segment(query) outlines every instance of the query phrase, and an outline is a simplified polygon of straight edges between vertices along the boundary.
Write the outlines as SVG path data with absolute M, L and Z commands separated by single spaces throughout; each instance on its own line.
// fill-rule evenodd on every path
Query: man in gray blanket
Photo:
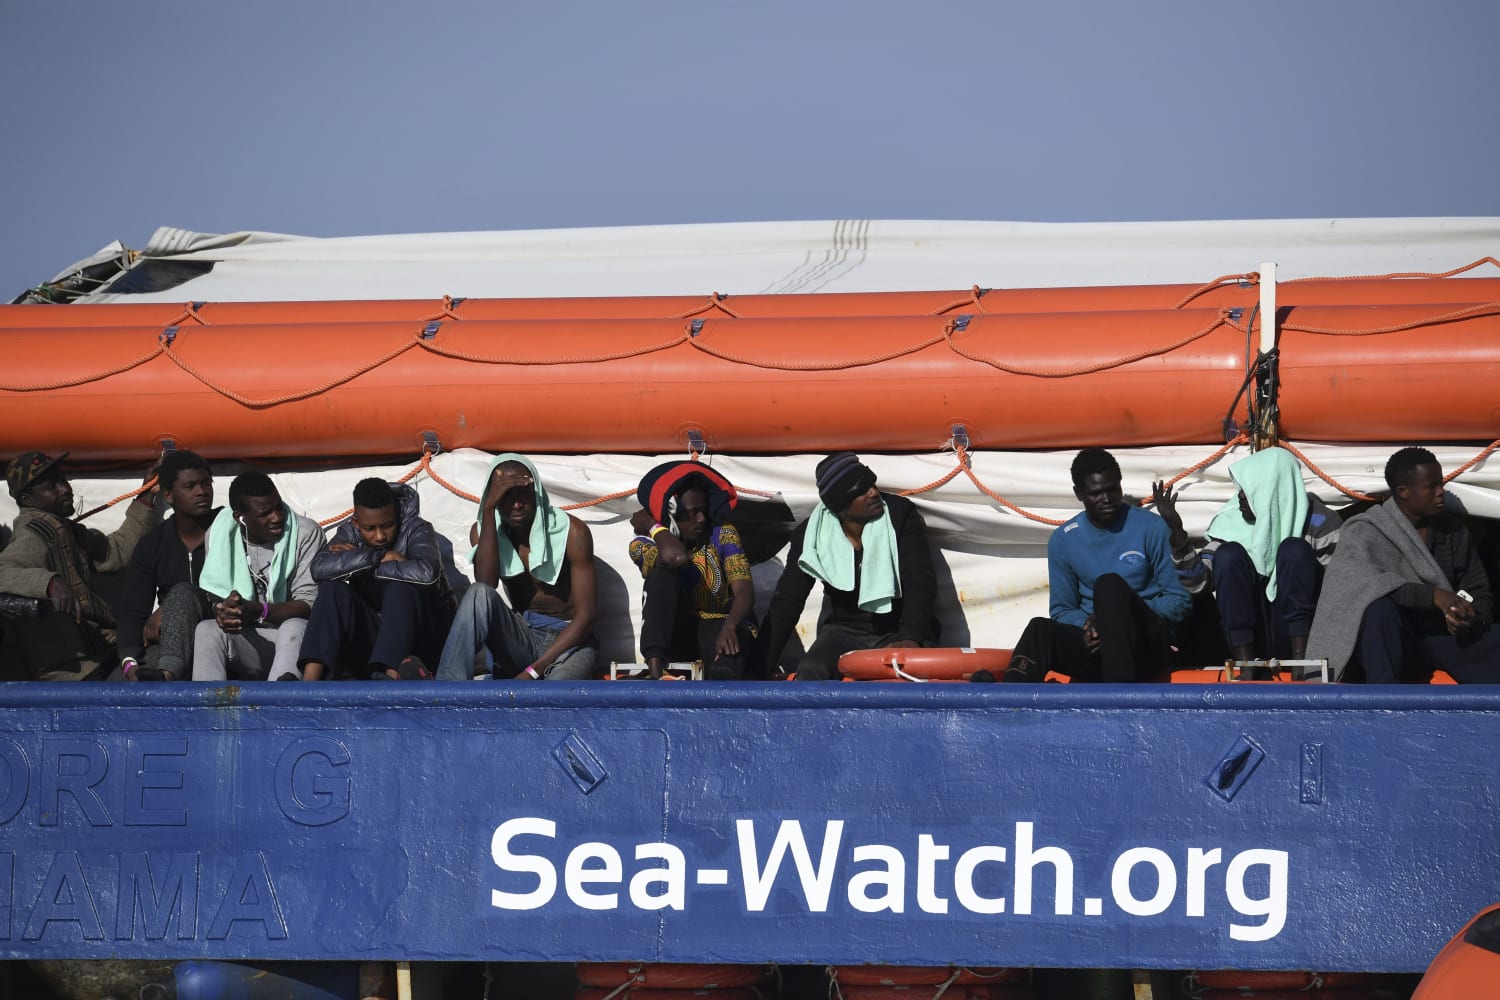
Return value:
M 1384 503 L 1346 522 L 1327 572 L 1308 643 L 1308 656 L 1328 659 L 1332 673 L 1340 677 L 1352 658 L 1361 664 L 1367 683 L 1421 681 L 1434 669 L 1443 669 L 1461 683 L 1500 683 L 1500 630 L 1493 628 L 1494 603 L 1490 585 L 1468 531 L 1456 517 L 1446 512 L 1442 469 L 1433 453 L 1421 448 L 1403 448 L 1389 459 L 1384 474 L 1392 495 Z

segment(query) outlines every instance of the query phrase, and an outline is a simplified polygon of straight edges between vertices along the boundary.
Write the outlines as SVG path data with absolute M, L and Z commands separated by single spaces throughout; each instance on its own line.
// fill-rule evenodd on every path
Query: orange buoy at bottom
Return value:
M 1008 666 L 1012 651 L 1008 649 L 953 647 L 930 648 L 884 648 L 850 651 L 839 658 L 838 668 L 845 677 L 863 681 L 961 681 L 970 679 L 974 673 L 985 669 L 998 677 Z

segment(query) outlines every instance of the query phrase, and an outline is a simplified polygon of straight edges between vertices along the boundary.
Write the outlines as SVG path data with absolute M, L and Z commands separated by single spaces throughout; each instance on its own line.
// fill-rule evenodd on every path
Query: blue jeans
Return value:
M 495 588 L 477 582 L 465 592 L 439 662 L 437 678 L 441 680 L 466 680 L 475 675 L 474 662 L 481 649 L 488 649 L 494 660 L 493 676 L 504 679 L 513 678 L 547 649 L 561 630 L 534 624 L 507 606 Z M 583 644 L 568 649 L 555 660 L 544 676 L 554 680 L 586 680 L 594 677 L 597 658 L 593 645 Z

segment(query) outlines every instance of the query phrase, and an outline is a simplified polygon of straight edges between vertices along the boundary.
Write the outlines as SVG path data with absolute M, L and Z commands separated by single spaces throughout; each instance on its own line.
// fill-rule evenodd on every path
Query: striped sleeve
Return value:
M 1336 548 L 1341 526 L 1341 517 L 1313 494 L 1308 493 L 1309 511 L 1303 536 L 1312 548 L 1314 554 L 1320 565 L 1327 567 Z

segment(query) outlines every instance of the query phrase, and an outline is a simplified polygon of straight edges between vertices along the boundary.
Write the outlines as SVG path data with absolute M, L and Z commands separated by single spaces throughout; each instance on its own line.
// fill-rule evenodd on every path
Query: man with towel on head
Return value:
M 673 461 L 654 468 L 642 479 L 636 496 L 643 507 L 630 520 L 636 535 L 629 544 L 630 558 L 642 571 L 644 600 L 640 649 L 653 679 L 661 678 L 668 661 L 702 659 L 706 680 L 738 680 L 744 676 L 746 654 L 756 632 L 748 620 L 755 603 L 750 567 L 735 526 L 725 520 L 739 501 L 735 489 L 724 476 L 698 461 Z
M 1156 509 L 1170 529 L 1173 560 L 1185 589 L 1191 594 L 1201 593 L 1211 582 L 1227 645 L 1237 661 L 1273 657 L 1304 659 L 1323 572 L 1335 552 L 1341 522 L 1339 516 L 1305 489 L 1298 459 L 1283 448 L 1270 447 L 1245 457 L 1230 467 L 1229 473 L 1238 490 L 1237 497 L 1226 502 L 1210 523 L 1202 550 L 1191 545 L 1175 507 L 1176 495 L 1158 481 L 1152 490 Z
M 1446 511 L 1443 472 L 1434 454 L 1422 448 L 1403 448 L 1391 456 L 1384 471 L 1391 498 L 1344 523 L 1338 549 L 1329 566 L 1308 643 L 1308 656 L 1328 660 L 1331 673 L 1340 678 L 1351 659 L 1358 659 L 1368 684 L 1423 680 L 1433 669 L 1442 669 L 1461 683 L 1500 683 L 1500 630 L 1494 629 L 1494 602 L 1489 581 L 1467 529 L 1458 518 Z
M 231 481 L 228 508 L 219 512 L 209 529 L 199 587 L 213 597 L 213 618 L 197 624 L 191 673 L 194 681 L 253 680 L 300 680 L 298 654 L 318 588 L 310 569 L 324 542 L 323 531 L 315 521 L 290 511 L 268 475 L 248 472 Z
M 1041 682 L 1052 671 L 1078 681 L 1133 682 L 1168 668 L 1173 625 L 1186 619 L 1192 604 L 1171 561 L 1168 526 L 1158 515 L 1123 502 L 1120 466 L 1109 452 L 1099 447 L 1080 450 L 1070 467 L 1074 493 L 1085 509 L 1053 532 L 1048 543 L 1050 618 L 1033 618 L 1018 640 L 1003 679 L 1008 682 Z
M 780 657 L 796 626 L 815 581 L 822 581 L 831 610 L 797 668 L 798 680 L 839 680 L 838 658 L 847 651 L 876 648 L 933 646 L 940 630 L 934 617 L 935 573 L 923 519 L 911 500 L 877 490 L 875 473 L 848 451 L 827 456 L 814 469 L 819 501 L 809 518 L 794 529 L 784 570 L 768 611 L 765 624 L 767 665 L 771 676 L 778 675 Z
M 474 676 L 476 657 L 483 648 L 493 654 L 493 676 L 502 679 L 585 680 L 595 676 L 597 642 L 592 631 L 596 614 L 596 580 L 591 533 L 584 523 L 552 505 L 532 463 L 520 454 L 504 453 L 492 462 L 481 504 L 472 558 L 476 582 L 464 594 L 439 664 L 437 679 L 466 680 Z M 509 608 L 495 589 L 503 581 Z

